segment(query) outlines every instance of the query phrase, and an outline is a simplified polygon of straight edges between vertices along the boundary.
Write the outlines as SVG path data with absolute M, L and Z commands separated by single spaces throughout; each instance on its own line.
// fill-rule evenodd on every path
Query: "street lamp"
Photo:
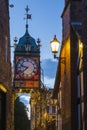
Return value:
M 54 39 L 50 42 L 52 53 L 56 54 L 57 52 L 58 54 L 58 50 L 59 48 L 60 42 L 57 40 L 56 35 L 54 35 Z
M 54 37 L 52 41 L 50 42 L 51 48 L 52 53 L 54 54 L 54 58 L 60 60 L 61 63 L 65 64 L 66 62 L 66 61 L 65 57 L 58 57 L 57 58 L 56 53 L 58 53 L 60 45 L 60 43 L 58 39 L 57 40 L 56 35 L 54 35 Z

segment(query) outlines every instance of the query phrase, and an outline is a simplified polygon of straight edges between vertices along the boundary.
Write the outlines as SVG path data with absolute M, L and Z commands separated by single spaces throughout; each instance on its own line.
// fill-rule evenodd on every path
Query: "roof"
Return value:
M 24 36 L 19 39 L 18 46 L 24 46 L 26 43 L 32 46 L 37 46 L 34 38 L 29 35 L 28 31 L 27 29 L 24 35 Z
M 37 49 L 37 45 L 35 39 L 29 35 L 31 34 L 28 33 L 28 29 L 26 29 L 26 31 L 24 35 L 20 38 L 18 43 L 16 47 L 16 51 L 24 51 L 29 50 L 27 51 L 32 51 Z

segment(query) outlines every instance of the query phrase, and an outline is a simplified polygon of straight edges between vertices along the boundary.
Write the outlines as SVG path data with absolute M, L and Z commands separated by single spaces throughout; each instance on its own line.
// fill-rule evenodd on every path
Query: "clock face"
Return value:
M 36 74 L 38 68 L 36 63 L 33 59 L 29 58 L 23 58 L 19 60 L 17 64 L 17 73 L 21 76 L 25 78 L 30 78 Z

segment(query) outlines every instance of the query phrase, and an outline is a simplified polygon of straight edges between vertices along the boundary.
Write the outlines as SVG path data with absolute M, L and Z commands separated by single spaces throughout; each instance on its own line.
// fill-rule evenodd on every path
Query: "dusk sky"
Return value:
M 15 36 L 19 39 L 21 37 L 25 34 L 25 27 L 26 21 L 24 20 L 25 16 L 25 9 L 28 4 L 29 9 L 30 9 L 29 13 L 32 14 L 32 18 L 33 19 L 29 20 L 29 33 L 36 41 L 38 37 L 39 37 L 41 41 L 41 67 L 43 71 L 44 80 L 44 84 L 48 87 L 52 87 L 53 88 L 56 72 L 57 65 L 58 61 L 56 60 L 54 60 L 53 55 L 51 51 L 50 45 L 50 41 L 53 40 L 54 35 L 56 34 L 57 37 L 60 42 L 62 41 L 62 21 L 61 16 L 64 6 L 64 0 L 10 0 L 9 3 L 14 5 L 14 8 L 10 8 L 10 29 L 11 41 L 11 45 L 15 44 L 13 40 Z M 11 58 L 13 63 L 13 49 L 11 49 L 12 51 Z

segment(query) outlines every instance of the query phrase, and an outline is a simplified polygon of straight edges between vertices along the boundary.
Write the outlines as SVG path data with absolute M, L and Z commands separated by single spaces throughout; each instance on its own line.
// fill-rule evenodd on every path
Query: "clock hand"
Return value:
M 20 75 L 21 74 L 25 72 L 23 71 L 25 71 L 29 68 L 28 67 L 21 65 L 21 70 L 19 70 Z
M 21 66 L 24 68 L 28 68 L 29 67 L 25 66 L 22 64 Z

